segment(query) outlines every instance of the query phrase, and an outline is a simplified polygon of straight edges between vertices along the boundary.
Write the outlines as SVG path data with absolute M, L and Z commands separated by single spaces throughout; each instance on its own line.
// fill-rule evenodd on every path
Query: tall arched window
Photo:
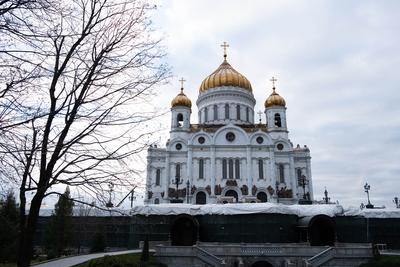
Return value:
M 241 160 L 237 159 L 235 161 L 235 179 L 240 179 L 240 161 Z
M 162 170 L 158 169 L 156 171 L 156 184 L 155 182 L 156 186 L 158 186 L 160 185 L 161 174 L 161 171 Z
M 279 166 L 279 179 L 280 183 L 284 183 L 285 182 L 284 171 L 284 166 L 285 165 L 281 164 Z
M 224 159 L 222 161 L 222 177 L 223 179 L 227 179 L 227 161 L 228 160 Z
M 155 204 L 159 204 L 160 202 L 158 198 L 155 198 L 154 203 Z
M 249 113 L 249 107 L 246 107 L 246 121 L 249 122 L 250 122 Z
M 229 109 L 229 104 L 225 104 L 225 119 L 229 119 L 230 117 L 230 115 L 229 112 L 230 114 Z
M 274 116 L 275 122 L 275 126 L 278 127 L 282 127 L 280 114 L 278 113 L 277 112 Z
M 258 160 L 258 165 L 259 179 L 264 179 L 264 173 L 263 160 L 261 159 Z
M 176 176 L 174 177 L 179 178 L 180 178 L 181 174 L 181 165 L 180 164 L 176 164 Z
M 204 177 L 204 161 L 203 159 L 199 159 L 199 179 L 203 179 Z
M 218 107 L 219 106 L 215 105 L 213 107 L 214 116 L 214 120 L 218 120 Z
M 204 117 L 206 123 L 208 120 L 208 109 L 206 106 L 204 109 Z
M 202 123 L 202 119 L 201 112 L 200 110 L 198 114 L 199 122 Z
M 234 177 L 233 170 L 234 170 L 233 163 L 233 159 L 229 159 L 229 174 L 228 178 L 231 179 L 235 178 Z
M 236 115 L 238 121 L 239 119 L 240 121 L 241 117 L 240 114 L 241 116 L 240 112 L 241 114 L 240 109 L 240 105 L 237 105 L 236 108 Z
M 179 113 L 177 116 L 177 127 L 182 127 L 183 125 L 183 114 Z

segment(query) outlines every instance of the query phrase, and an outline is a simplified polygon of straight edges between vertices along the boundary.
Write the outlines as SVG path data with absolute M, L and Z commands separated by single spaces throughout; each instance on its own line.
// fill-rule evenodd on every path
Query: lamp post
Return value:
M 372 208 L 374 207 L 370 202 L 369 194 L 370 186 L 367 182 L 364 186 L 364 189 L 367 194 L 368 201 L 368 205 L 367 203 L 366 208 Z
M 277 199 L 277 203 L 279 203 L 279 196 L 278 192 L 279 188 L 279 183 L 280 182 L 276 181 L 275 186 L 276 187 L 275 190 L 276 195 Z
M 325 186 L 325 190 L 324 193 L 325 197 L 323 199 L 325 202 L 325 204 L 329 204 L 330 198 L 328 196 L 328 192 Z
M 186 196 L 187 200 L 186 200 L 189 205 L 189 194 L 190 184 L 189 180 L 187 180 L 186 185 Z
M 303 198 L 304 200 L 308 200 L 308 198 L 307 198 L 305 189 L 307 184 L 308 184 L 308 181 L 305 175 L 302 175 L 300 179 L 300 185 L 302 186 L 303 190 Z
M 181 179 L 177 174 L 175 178 L 173 185 L 174 183 L 176 187 L 175 197 L 175 201 L 174 199 L 173 203 L 181 203 L 183 202 L 179 201 L 179 194 L 178 189 L 179 185 L 183 183 L 183 179 Z
M 114 185 L 111 181 L 108 185 L 109 189 L 109 200 L 107 204 L 106 202 L 106 207 L 108 208 L 112 208 L 114 206 L 111 200 L 112 197 L 113 187 L 114 189 Z
M 400 208 L 399 199 L 398 197 L 394 197 L 393 203 L 394 202 L 396 204 L 396 208 Z

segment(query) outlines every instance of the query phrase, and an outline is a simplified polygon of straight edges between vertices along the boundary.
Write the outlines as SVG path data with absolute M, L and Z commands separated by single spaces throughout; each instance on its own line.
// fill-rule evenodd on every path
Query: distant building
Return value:
M 147 179 L 145 203 L 189 202 L 195 204 L 238 202 L 266 202 L 297 203 L 299 199 L 313 200 L 310 151 L 308 147 L 293 146 L 288 136 L 288 129 L 286 117 L 286 100 L 276 92 L 275 83 L 276 79 L 272 78 L 272 93 L 266 98 L 264 114 L 266 123 L 261 123 L 262 112 L 258 121 L 254 110 L 256 102 L 250 81 L 231 66 L 227 61 L 225 51 L 223 63 L 211 74 L 202 81 L 196 103 L 198 110 L 198 125 L 190 122 L 192 102 L 184 93 L 183 80 L 180 93 L 172 100 L 170 137 L 165 148 L 151 147 L 148 151 Z M 303 189 L 301 177 L 308 182 Z M 178 190 L 175 189 L 178 181 Z

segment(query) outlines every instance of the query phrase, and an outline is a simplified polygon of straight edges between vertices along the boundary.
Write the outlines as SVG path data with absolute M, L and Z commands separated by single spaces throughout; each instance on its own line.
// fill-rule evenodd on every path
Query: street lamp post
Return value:
M 396 204 L 396 208 L 400 208 L 399 199 L 398 197 L 394 197 L 393 203 L 394 202 Z
M 279 183 L 280 182 L 276 181 L 275 186 L 276 187 L 275 190 L 276 195 L 277 199 L 277 203 L 279 203 L 279 193 L 278 195 L 279 187 Z
M 364 186 L 364 189 L 367 194 L 368 201 L 368 205 L 367 203 L 366 208 L 372 208 L 374 207 L 370 202 L 369 194 L 370 186 L 367 182 Z
M 306 195 L 306 189 L 305 191 L 306 186 L 308 183 L 308 181 L 305 175 L 302 175 L 300 179 L 300 183 L 303 189 L 303 198 L 304 200 L 308 200 L 307 196 Z
M 325 197 L 323 199 L 325 202 L 325 204 L 329 204 L 330 198 L 328 196 L 328 192 L 326 188 L 325 189 L 324 193 Z
M 186 185 L 186 196 L 187 200 L 186 200 L 188 204 L 189 202 L 189 194 L 190 184 L 189 180 L 187 180 Z
M 112 208 L 114 205 L 111 200 L 112 200 L 112 196 L 114 185 L 111 181 L 108 185 L 109 189 L 109 200 L 107 204 L 106 202 L 106 207 L 108 208 Z
M 181 203 L 183 202 L 179 200 L 179 193 L 178 191 L 179 185 L 183 183 L 183 179 L 182 179 L 178 176 L 176 176 L 174 181 L 175 187 L 176 185 L 175 200 L 174 199 L 173 203 Z

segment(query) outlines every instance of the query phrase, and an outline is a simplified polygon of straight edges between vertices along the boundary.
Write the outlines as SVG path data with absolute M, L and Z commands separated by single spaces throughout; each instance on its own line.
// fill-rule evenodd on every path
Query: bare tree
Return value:
M 149 98 L 153 95 L 152 89 L 168 77 L 169 71 L 161 62 L 163 55 L 159 39 L 155 39 L 150 27 L 149 12 L 155 8 L 140 0 L 73 0 L 57 2 L 56 8 L 39 21 L 33 20 L 31 26 L 41 28 L 30 41 L 28 47 L 11 42 L 1 55 L 1 61 L 9 63 L 1 66 L 2 73 L 6 73 L 7 69 L 18 69 L 17 64 L 26 64 L 26 68 L 31 75 L 26 83 L 19 83 L 17 87 L 25 92 L 12 105 L 12 109 L 2 113 L 4 106 L 0 112 L 8 126 L 4 127 L 0 143 L 0 160 L 4 167 L 1 172 L 2 177 L 19 184 L 20 212 L 20 237 L 18 266 L 29 266 L 32 250 L 32 244 L 41 204 L 44 198 L 57 192 L 57 185 L 69 185 L 72 191 L 74 186 L 94 197 L 102 199 L 109 183 L 122 187 L 127 186 L 131 188 L 136 182 L 134 178 L 140 175 L 134 158 L 147 147 L 146 137 L 154 131 L 146 125 L 157 113 L 149 109 Z M 29 214 L 25 212 L 30 198 Z

